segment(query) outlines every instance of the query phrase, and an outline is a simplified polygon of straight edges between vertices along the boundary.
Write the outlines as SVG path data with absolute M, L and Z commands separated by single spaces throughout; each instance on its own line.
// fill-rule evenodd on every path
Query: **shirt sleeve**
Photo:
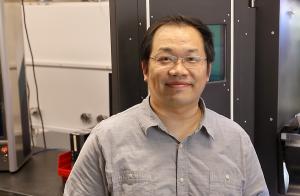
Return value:
M 246 145 L 247 146 L 246 151 L 245 163 L 246 175 L 246 179 L 244 189 L 244 196 L 269 196 L 269 193 L 264 177 L 259 161 L 254 148 L 251 141 L 250 142 L 250 138 L 247 138 L 245 146 Z
M 71 172 L 65 185 L 64 192 L 64 196 L 109 196 L 108 187 L 105 172 L 105 160 L 96 134 L 91 134 L 86 141 L 73 167 Z

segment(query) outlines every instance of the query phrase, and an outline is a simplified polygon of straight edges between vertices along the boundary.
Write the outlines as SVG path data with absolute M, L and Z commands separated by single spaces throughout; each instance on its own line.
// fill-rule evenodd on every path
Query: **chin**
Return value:
M 171 97 L 167 100 L 167 104 L 170 104 L 174 106 L 184 106 L 195 103 L 195 102 L 199 103 L 198 102 L 198 99 L 197 101 L 193 100 L 195 99 L 187 99 L 187 97 L 182 98 L 180 97 Z

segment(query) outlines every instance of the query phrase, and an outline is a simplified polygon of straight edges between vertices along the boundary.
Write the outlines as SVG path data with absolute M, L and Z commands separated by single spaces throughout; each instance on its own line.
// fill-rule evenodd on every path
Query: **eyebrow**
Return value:
M 158 51 L 168 52 L 172 52 L 174 50 L 172 48 L 166 47 L 162 47 L 161 49 L 160 47 Z M 200 51 L 196 48 L 194 49 L 189 49 L 186 51 L 190 53 L 194 52 L 196 52 Z
M 172 52 L 173 50 L 171 48 L 167 47 L 162 47 L 161 49 L 160 47 L 158 51 L 168 52 Z

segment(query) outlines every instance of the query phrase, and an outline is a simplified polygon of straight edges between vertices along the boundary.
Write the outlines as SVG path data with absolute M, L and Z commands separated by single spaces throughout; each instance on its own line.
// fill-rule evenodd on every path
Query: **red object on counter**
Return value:
M 72 167 L 72 156 L 70 151 L 68 152 L 64 152 L 66 153 L 59 154 L 58 161 L 58 175 L 62 177 L 63 182 L 67 182 L 66 181 L 71 171 Z
M 4 154 L 7 154 L 8 152 L 8 147 L 9 146 L 6 145 L 2 146 L 0 151 Z

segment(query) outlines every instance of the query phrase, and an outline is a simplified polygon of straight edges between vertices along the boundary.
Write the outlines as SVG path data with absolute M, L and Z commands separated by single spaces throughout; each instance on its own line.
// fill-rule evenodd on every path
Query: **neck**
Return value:
M 168 132 L 178 139 L 180 141 L 184 139 L 188 136 L 193 133 L 198 126 L 201 119 L 203 115 L 201 109 L 199 108 L 198 103 L 193 104 L 182 107 L 174 106 L 173 107 L 166 105 L 161 105 L 151 101 L 151 96 L 150 98 L 150 104 L 154 111 L 167 128 Z

